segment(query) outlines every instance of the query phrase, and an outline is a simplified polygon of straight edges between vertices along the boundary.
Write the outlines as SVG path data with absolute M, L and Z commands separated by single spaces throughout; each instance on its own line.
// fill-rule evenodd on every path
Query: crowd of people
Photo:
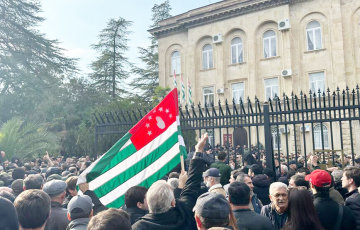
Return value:
M 334 164 L 324 170 L 320 167 L 322 163 L 317 155 L 311 155 L 308 162 L 304 161 L 300 155 L 293 156 L 288 160 L 281 154 L 275 157 L 275 170 L 267 168 L 264 162 L 266 156 L 265 151 L 252 146 L 249 150 L 246 146 L 228 149 L 220 146 L 210 147 L 207 143 L 208 136 L 205 134 L 199 139 L 194 152 L 189 153 L 185 163 L 185 171 L 180 166 L 147 188 L 140 186 L 130 187 L 125 194 L 125 205 L 119 209 L 105 207 L 86 182 L 77 186 L 78 177 L 92 162 L 89 156 L 77 158 L 50 157 L 48 153 L 42 158 L 24 162 L 13 156 L 9 162 L 3 150 L 0 155 L 0 229 L 93 230 L 207 230 L 227 229 L 234 230 L 343 230 L 360 229 L 360 195 L 358 189 L 360 185 L 360 166 L 352 166 L 347 162 L 341 161 L 342 165 Z

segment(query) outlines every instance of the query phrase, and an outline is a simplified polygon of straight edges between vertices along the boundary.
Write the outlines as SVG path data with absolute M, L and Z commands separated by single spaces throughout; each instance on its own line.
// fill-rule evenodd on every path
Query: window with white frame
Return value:
M 209 44 L 208 44 L 203 47 L 203 69 L 206 70 L 204 69 L 209 69 L 213 68 L 213 50 L 211 45 Z
M 238 37 L 236 38 L 234 38 L 231 42 L 231 63 L 233 64 L 242 63 L 243 61 L 243 48 L 242 39 Z
M 324 148 L 326 149 L 329 148 L 329 135 L 327 126 L 323 125 L 322 126 L 322 131 L 321 130 L 321 124 L 317 124 L 313 126 L 314 134 L 314 141 L 315 149 L 322 149 L 322 144 L 324 144 Z M 322 133 L 322 135 L 321 136 L 321 131 Z
M 240 97 L 243 101 L 244 99 L 244 83 L 242 82 L 240 83 L 233 83 L 232 86 L 232 96 L 235 101 L 236 104 L 240 104 Z
M 309 76 L 309 83 L 310 89 L 312 93 L 318 93 L 319 89 L 321 93 L 325 92 L 325 85 L 324 72 L 318 72 L 316 73 L 310 73 Z
M 214 87 L 207 87 L 203 88 L 204 104 L 209 105 L 214 102 Z
M 281 149 L 281 141 L 280 134 L 281 134 L 279 130 L 279 129 L 276 128 L 276 126 L 272 126 L 271 129 L 272 139 L 273 145 L 273 149 Z
M 263 36 L 264 58 L 265 57 L 266 58 L 274 57 L 277 55 L 276 48 L 276 33 L 272 30 L 268 30 L 270 31 L 265 32 Z
M 278 78 L 273 78 L 269 79 L 265 79 L 264 81 L 265 85 L 265 100 L 272 99 L 276 97 L 274 96 L 278 96 Z
M 306 29 L 307 37 L 307 47 L 308 51 L 321 49 L 322 47 L 322 41 L 321 26 L 319 22 L 317 21 L 313 21 L 309 23 L 308 24 Z
M 181 57 L 179 52 L 177 51 L 176 51 L 174 52 L 173 53 L 171 57 L 171 64 L 172 70 L 171 74 L 174 74 L 175 71 L 175 74 L 181 74 Z

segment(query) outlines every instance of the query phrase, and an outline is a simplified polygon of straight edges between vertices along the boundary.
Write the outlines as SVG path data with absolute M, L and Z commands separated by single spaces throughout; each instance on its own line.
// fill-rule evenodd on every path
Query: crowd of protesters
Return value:
M 77 158 L 50 157 L 48 153 L 42 158 L 23 162 L 14 156 L 9 162 L 5 152 L 1 151 L 0 158 L 0 229 L 93 230 L 153 230 L 205 230 L 209 229 L 254 230 L 343 230 L 360 229 L 360 195 L 358 189 L 360 185 L 360 167 L 352 164 L 347 157 L 340 161 L 338 156 L 309 154 L 309 162 L 298 153 L 287 156 L 275 154 L 275 170 L 266 168 L 266 152 L 255 147 L 238 146 L 234 148 L 217 145 L 212 147 L 207 144 L 207 133 L 199 139 L 194 152 L 189 153 L 185 162 L 186 170 L 182 170 L 180 165 L 162 179 L 152 184 L 150 188 L 135 186 L 128 189 L 125 194 L 125 205 L 119 209 L 105 207 L 93 191 L 89 190 L 89 186 L 86 182 L 77 186 L 78 177 L 92 162 L 89 156 Z

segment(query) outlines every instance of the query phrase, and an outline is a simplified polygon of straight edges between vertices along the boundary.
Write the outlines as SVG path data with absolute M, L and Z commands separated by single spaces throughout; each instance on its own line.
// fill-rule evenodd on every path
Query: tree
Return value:
M 138 76 L 130 83 L 134 90 L 140 89 L 140 96 L 143 100 L 147 101 L 151 101 L 153 96 L 154 96 L 156 87 L 159 85 L 159 75 L 158 52 L 158 42 L 156 36 L 150 36 L 151 45 L 146 48 L 138 47 L 141 61 L 145 64 L 145 68 L 135 67 L 131 70 Z M 159 5 L 155 4 L 152 10 L 152 20 L 153 24 L 149 27 L 154 28 L 159 26 L 159 22 L 172 16 L 170 15 L 171 7 L 169 1 L 170 0 L 166 0 L 165 2 Z
M 102 30 L 99 36 L 99 43 L 91 46 L 93 49 L 97 51 L 100 55 L 97 60 L 92 63 L 91 65 L 93 72 L 90 76 L 95 82 L 93 84 L 106 93 L 110 92 L 114 100 L 116 95 L 120 95 L 126 93 L 126 89 L 124 87 L 120 88 L 119 85 L 125 86 L 124 80 L 129 77 L 129 73 L 125 68 L 130 66 L 128 59 L 125 55 L 125 53 L 128 49 L 127 43 L 128 41 L 128 35 L 131 33 L 128 29 L 133 23 L 120 17 L 119 19 L 110 19 L 106 28 Z
M 36 156 L 42 156 L 45 151 L 56 151 L 59 147 L 58 138 L 53 133 L 46 131 L 45 127 L 42 125 L 25 121 L 18 117 L 15 117 L 3 124 L 0 130 L 0 149 L 6 152 L 7 159 L 11 159 L 11 157 L 16 156 L 20 158 L 30 158 Z

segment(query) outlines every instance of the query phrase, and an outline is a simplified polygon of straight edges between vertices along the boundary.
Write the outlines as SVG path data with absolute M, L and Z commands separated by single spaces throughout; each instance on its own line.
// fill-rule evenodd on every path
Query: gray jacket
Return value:
M 48 220 L 45 227 L 45 230 L 66 230 L 67 227 L 69 223 L 69 221 L 67 218 L 67 210 L 62 207 L 62 204 L 61 204 L 57 202 L 51 201 L 51 212 Z
M 87 226 L 90 220 L 90 218 L 78 218 L 80 219 L 76 219 L 70 222 L 69 225 L 68 225 L 66 230 L 86 230 L 87 228 Z

